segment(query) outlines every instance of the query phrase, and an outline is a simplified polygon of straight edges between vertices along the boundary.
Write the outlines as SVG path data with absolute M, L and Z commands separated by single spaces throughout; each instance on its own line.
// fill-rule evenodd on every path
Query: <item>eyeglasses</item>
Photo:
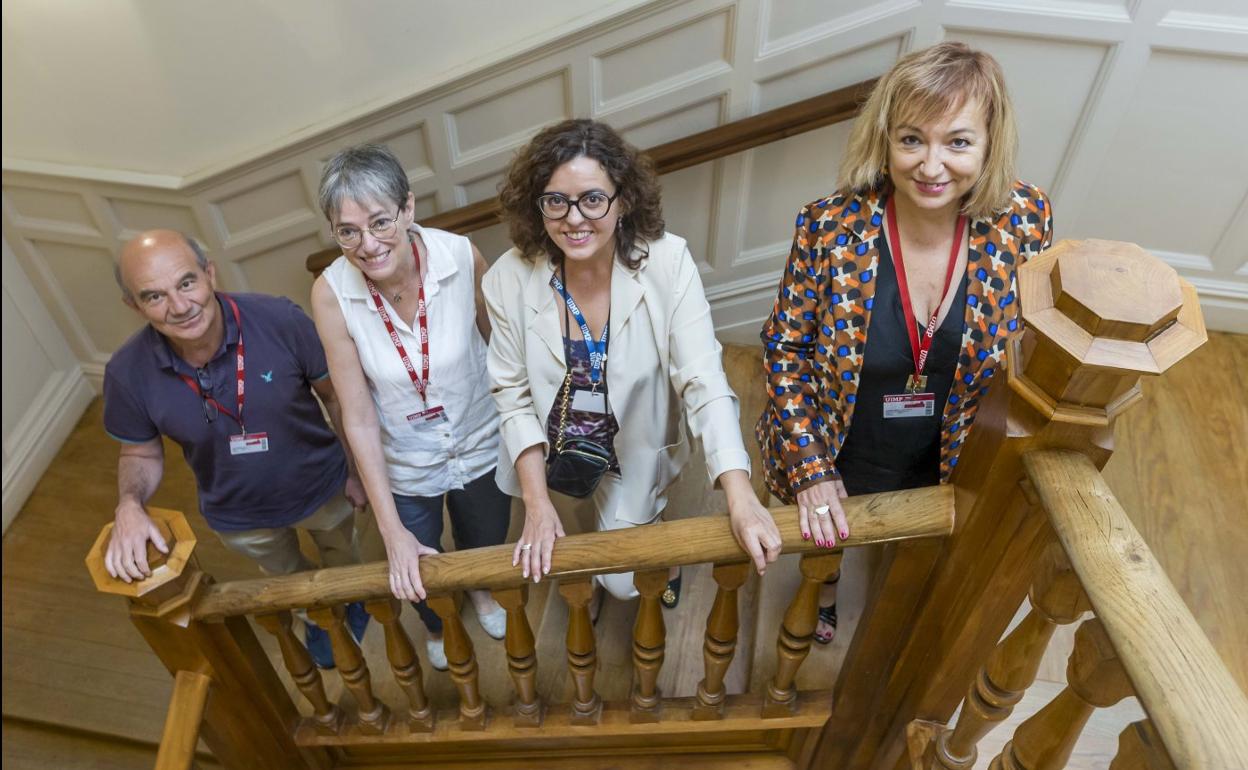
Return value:
M 568 216 L 574 205 L 584 219 L 591 220 L 601 219 L 608 214 L 612 203 L 619 195 L 618 189 L 615 195 L 607 196 L 606 192 L 592 191 L 584 194 L 578 198 L 572 199 L 560 193 L 547 193 L 536 197 L 538 208 L 544 217 L 551 220 L 562 220 Z
M 356 227 L 348 226 L 340 226 L 332 230 L 333 237 L 338 244 L 345 248 L 353 248 L 359 245 L 362 239 L 362 231 Z M 368 231 L 374 238 L 381 239 L 391 237 L 396 231 L 397 220 L 402 211 L 401 207 L 394 217 L 388 219 L 384 218 L 376 220 L 367 227 Z
M 196 376 L 201 398 L 201 404 L 204 418 L 206 423 L 211 424 L 215 419 L 217 410 L 213 404 L 209 401 L 211 392 L 213 388 L 212 381 L 206 368 L 196 368 Z

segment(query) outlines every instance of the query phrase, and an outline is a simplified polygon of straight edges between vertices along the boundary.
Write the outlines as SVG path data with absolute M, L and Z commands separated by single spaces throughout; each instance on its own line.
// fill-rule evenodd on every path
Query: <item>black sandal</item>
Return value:
M 675 578 L 668 581 L 666 589 L 661 595 L 660 600 L 663 606 L 668 609 L 674 609 L 678 604 L 680 599 L 682 579 L 682 573 L 678 569 L 678 573 Z
M 837 605 L 834 601 L 831 605 L 818 607 L 818 620 L 832 627 L 833 633 L 825 638 L 820 636 L 816 632 L 813 639 L 822 646 L 831 643 L 835 637 L 837 626 Z M 839 569 L 834 576 L 823 583 L 825 585 L 834 585 L 839 581 L 840 575 Z

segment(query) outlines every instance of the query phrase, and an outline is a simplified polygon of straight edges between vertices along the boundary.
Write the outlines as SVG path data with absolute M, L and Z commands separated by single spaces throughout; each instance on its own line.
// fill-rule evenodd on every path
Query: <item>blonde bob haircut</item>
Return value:
M 891 131 L 900 124 L 919 125 L 957 112 L 968 102 L 982 105 L 988 133 L 988 146 L 981 175 L 963 201 L 962 212 L 973 218 L 982 218 L 1007 208 L 1015 180 L 1015 164 L 1018 140 L 1014 113 L 999 64 L 993 57 L 957 42 L 944 42 L 904 56 L 877 82 L 852 128 L 841 170 L 841 184 L 859 193 L 888 188 L 887 165 Z

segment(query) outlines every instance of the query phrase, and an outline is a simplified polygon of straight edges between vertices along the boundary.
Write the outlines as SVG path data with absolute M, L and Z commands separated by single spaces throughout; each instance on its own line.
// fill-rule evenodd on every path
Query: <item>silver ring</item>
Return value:
M 520 549 L 523 550 L 531 550 L 532 546 L 532 544 L 528 543 L 522 543 L 524 544 L 520 544 Z
M 828 516 L 830 512 L 830 507 L 827 505 L 823 505 L 815 508 L 814 513 L 818 516 L 822 517 L 824 516 Z

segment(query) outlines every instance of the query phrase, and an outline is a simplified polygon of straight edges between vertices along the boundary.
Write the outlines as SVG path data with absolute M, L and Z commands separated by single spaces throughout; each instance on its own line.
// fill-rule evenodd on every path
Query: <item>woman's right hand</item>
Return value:
M 849 537 L 849 528 L 840 499 L 847 497 L 843 482 L 838 479 L 819 482 L 798 492 L 797 497 L 800 529 L 804 540 L 813 537 L 816 545 L 822 547 L 831 547 L 835 545 L 838 532 L 842 541 Z M 820 515 L 816 511 L 826 505 L 828 513 Z
M 557 512 L 547 495 L 531 503 L 526 501 L 526 512 L 524 529 L 513 553 L 513 566 L 521 565 L 523 577 L 527 579 L 531 575 L 535 583 L 540 582 L 540 578 L 549 572 L 555 539 L 565 536 L 565 532 Z
M 397 599 L 412 601 L 422 601 L 427 597 L 419 573 L 419 556 L 436 554 L 437 550 L 423 544 L 408 530 L 402 529 L 383 537 L 387 553 L 391 591 Z

